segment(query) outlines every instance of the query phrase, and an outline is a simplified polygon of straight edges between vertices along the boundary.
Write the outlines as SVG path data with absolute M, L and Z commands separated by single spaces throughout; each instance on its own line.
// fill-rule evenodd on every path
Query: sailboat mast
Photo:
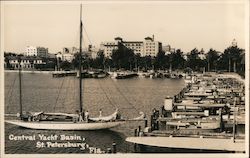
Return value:
M 81 77 L 82 73 L 82 64 L 81 66 L 82 60 L 82 5 L 81 3 L 80 10 L 80 45 L 79 52 L 80 50 L 79 61 L 79 102 L 80 110 L 81 114 L 83 110 L 82 95 L 82 75 Z
M 21 57 L 19 57 L 19 98 L 20 112 L 20 118 L 22 121 L 22 87 L 21 72 Z

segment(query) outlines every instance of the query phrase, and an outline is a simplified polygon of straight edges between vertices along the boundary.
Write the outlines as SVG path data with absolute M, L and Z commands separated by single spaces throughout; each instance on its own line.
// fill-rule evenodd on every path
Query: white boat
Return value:
M 138 76 L 138 74 L 133 72 L 127 71 L 123 71 L 125 72 L 114 72 L 111 77 L 113 79 L 125 79 L 134 77 Z
M 27 128 L 35 129 L 58 130 L 97 130 L 111 128 L 119 125 L 125 122 L 125 120 L 122 120 L 119 116 L 118 111 L 116 111 L 112 114 L 106 117 L 90 118 L 86 112 L 85 114 L 83 109 L 82 94 L 82 80 L 79 76 L 79 95 L 80 109 L 79 114 L 56 113 L 50 113 L 40 112 L 23 114 L 22 107 L 22 99 L 21 76 L 21 68 L 20 66 L 19 72 L 20 90 L 20 114 L 19 116 L 20 120 L 5 120 L 6 123 L 8 123 Z M 82 21 L 80 17 L 80 56 L 82 53 Z M 82 72 L 82 68 L 81 64 L 82 62 L 82 58 L 79 58 L 79 74 L 83 73 Z M 82 13 L 82 9 L 81 7 L 81 11 Z
M 183 120 L 177 121 L 170 121 L 165 124 L 169 126 L 174 126 L 178 128 L 176 129 L 191 129 L 196 130 L 194 129 L 208 130 L 212 130 L 219 129 L 220 127 L 220 121 L 216 120 L 212 121 L 203 121 L 201 118 L 200 120 L 196 122 L 194 121 L 181 121 Z
M 214 150 L 228 151 L 245 152 L 245 143 L 244 139 L 235 139 L 235 140 L 228 138 L 216 138 L 192 137 L 171 137 L 173 136 L 167 137 L 147 137 L 141 136 L 143 137 L 130 137 L 126 138 L 127 143 L 128 142 L 150 146 L 161 147 L 171 148 L 190 149 Z
M 14 120 L 9 120 L 5 121 L 5 122 L 16 125 L 21 127 L 33 129 L 58 130 L 93 130 L 108 129 L 119 125 L 125 122 L 126 121 L 118 121 L 100 122 L 92 122 L 94 123 L 86 122 L 78 122 L 60 121 L 43 121 L 35 122 L 37 121 L 32 121 Z

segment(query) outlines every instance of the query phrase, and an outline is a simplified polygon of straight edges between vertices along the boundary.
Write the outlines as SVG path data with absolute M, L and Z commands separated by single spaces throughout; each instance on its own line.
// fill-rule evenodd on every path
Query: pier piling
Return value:
M 116 147 L 116 143 L 114 141 L 112 144 L 112 153 L 116 153 L 117 151 Z
M 107 148 L 107 153 L 112 153 L 112 152 L 111 148 Z
M 137 136 L 137 129 L 135 129 L 134 134 L 134 136 Z
M 148 125 L 148 120 L 146 118 L 144 122 L 145 123 L 144 125 L 145 129 Z

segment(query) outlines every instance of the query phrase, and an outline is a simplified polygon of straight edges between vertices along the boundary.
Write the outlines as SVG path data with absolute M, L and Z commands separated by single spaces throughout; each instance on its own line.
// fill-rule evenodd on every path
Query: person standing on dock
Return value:
M 99 117 L 102 117 L 102 109 L 100 109 L 99 112 Z
M 79 115 L 79 122 L 83 122 L 83 117 L 82 113 L 78 111 Z
M 88 122 L 89 118 L 89 112 L 87 110 L 85 113 L 85 121 Z

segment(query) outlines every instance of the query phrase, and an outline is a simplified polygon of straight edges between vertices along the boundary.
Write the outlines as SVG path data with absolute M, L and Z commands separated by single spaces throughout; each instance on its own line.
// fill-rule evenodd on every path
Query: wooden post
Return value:
M 222 109 L 220 107 L 219 111 L 220 123 L 220 132 L 223 132 L 224 128 L 224 124 L 222 114 Z
M 112 153 L 116 153 L 117 152 L 116 148 L 116 144 L 117 143 L 113 142 L 112 147 L 113 151 L 112 149 Z
M 134 143 L 134 151 L 136 154 L 137 150 L 137 145 L 138 144 Z
M 21 70 L 22 70 L 21 63 L 21 58 L 20 56 L 18 60 L 19 64 L 19 98 L 20 112 L 20 118 L 22 121 L 23 117 L 23 113 L 22 110 L 23 112 L 22 107 L 22 85 Z
M 151 115 L 150 124 L 151 122 L 151 129 L 154 130 L 154 126 L 153 115 Z
M 145 119 L 145 123 L 144 127 L 146 128 L 148 125 L 148 121 L 149 120 Z
M 112 153 L 111 148 L 107 148 L 107 153 Z
M 236 106 L 236 96 L 234 99 L 234 106 L 233 117 L 234 115 L 233 120 L 233 142 L 235 142 L 235 138 L 236 128 L 236 110 L 235 112 Z
M 135 138 L 137 135 L 137 129 L 135 129 L 134 134 Z

